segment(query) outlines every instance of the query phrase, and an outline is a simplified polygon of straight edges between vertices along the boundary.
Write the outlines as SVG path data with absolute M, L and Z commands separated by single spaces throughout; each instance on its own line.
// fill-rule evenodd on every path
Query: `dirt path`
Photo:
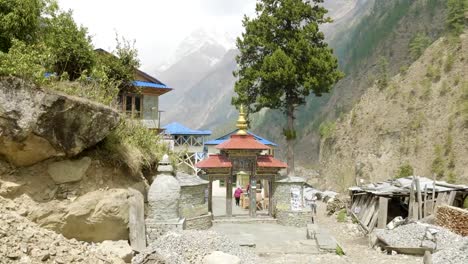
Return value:
M 422 259 L 423 258 L 405 255 L 387 255 L 369 247 L 368 242 L 368 238 L 363 235 L 358 229 L 357 224 L 353 224 L 350 219 L 342 223 L 337 221 L 336 215 L 328 216 L 326 214 L 326 204 L 319 202 L 317 211 L 316 222 L 319 226 L 327 229 L 335 238 L 345 250 L 346 256 L 340 257 L 340 262 L 333 260 L 329 261 L 325 258 L 320 264 L 325 264 L 330 263 L 336 264 L 340 263 L 359 264 L 417 264 L 422 263 Z

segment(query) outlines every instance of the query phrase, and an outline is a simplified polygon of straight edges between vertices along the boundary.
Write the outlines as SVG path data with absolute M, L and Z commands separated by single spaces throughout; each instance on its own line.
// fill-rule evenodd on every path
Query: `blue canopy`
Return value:
M 205 145 L 217 145 L 222 143 L 229 139 L 231 135 L 237 132 L 239 130 L 237 129 L 230 133 L 223 136 L 219 138 L 205 142 Z M 256 140 L 265 145 L 273 146 L 277 146 L 277 144 L 270 141 L 257 135 L 256 135 L 249 131 L 247 131 L 247 133 L 253 136 Z
M 165 85 L 161 83 L 162 84 L 152 82 L 138 81 L 134 81 L 132 82 L 134 86 L 139 87 L 157 88 L 162 89 L 171 89 Z
M 196 130 L 188 128 L 179 123 L 175 122 L 173 122 L 163 127 L 165 130 L 165 134 L 172 135 L 203 135 L 210 136 L 212 132 L 209 130 Z

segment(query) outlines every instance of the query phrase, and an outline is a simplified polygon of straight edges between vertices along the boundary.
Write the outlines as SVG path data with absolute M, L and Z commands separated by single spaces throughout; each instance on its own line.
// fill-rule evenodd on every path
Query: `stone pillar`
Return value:
M 311 208 L 304 206 L 303 195 L 303 191 L 305 180 L 299 177 L 289 177 L 275 182 L 274 190 L 273 195 L 273 205 L 274 203 L 273 213 L 277 220 L 278 224 L 290 226 L 294 226 L 303 227 L 307 225 L 307 223 L 311 223 L 312 213 Z M 299 205 L 297 208 L 293 208 L 292 203 L 292 190 L 299 189 L 300 193 Z

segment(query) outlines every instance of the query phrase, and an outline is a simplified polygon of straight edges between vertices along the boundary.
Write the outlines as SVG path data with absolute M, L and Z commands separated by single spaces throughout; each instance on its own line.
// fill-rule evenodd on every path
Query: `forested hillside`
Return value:
M 312 165 L 318 162 L 320 139 L 320 130 L 325 131 L 339 117 L 347 113 L 368 88 L 374 83 L 384 67 L 386 75 L 392 76 L 415 60 L 415 56 L 411 54 L 411 46 L 418 46 L 425 47 L 442 35 L 445 29 L 446 1 L 439 0 L 419 1 L 413 1 L 399 0 L 395 1 L 375 0 L 361 6 L 362 12 L 360 17 L 347 24 L 342 25 L 329 41 L 339 59 L 340 65 L 346 76 L 334 88 L 332 92 L 321 97 L 310 97 L 306 105 L 299 110 L 297 115 L 298 141 L 296 148 L 297 159 L 300 164 Z M 266 111 L 260 115 L 254 116 L 252 124 L 253 130 L 284 145 L 281 133 L 285 121 L 281 113 L 274 111 Z

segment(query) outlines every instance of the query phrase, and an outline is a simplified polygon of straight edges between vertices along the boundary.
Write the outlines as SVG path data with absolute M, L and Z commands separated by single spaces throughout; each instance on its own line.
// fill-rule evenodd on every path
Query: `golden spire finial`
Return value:
M 239 129 L 236 134 L 239 135 L 247 135 L 247 121 L 245 118 L 244 108 L 243 105 L 241 105 L 239 111 L 239 117 L 237 121 L 236 127 Z

